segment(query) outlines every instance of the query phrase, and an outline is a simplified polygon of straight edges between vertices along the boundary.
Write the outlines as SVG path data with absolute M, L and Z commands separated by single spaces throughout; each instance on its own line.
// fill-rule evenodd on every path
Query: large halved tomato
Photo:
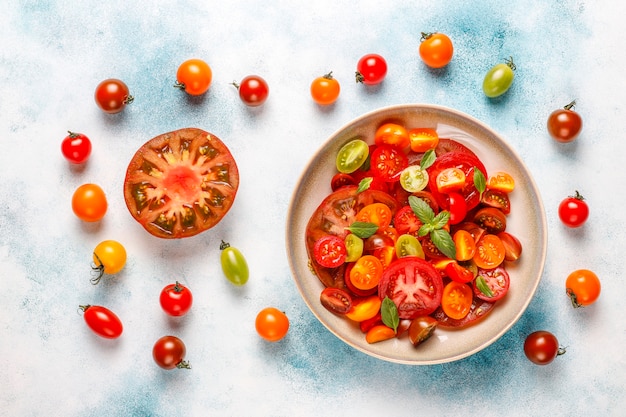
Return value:
M 239 183 L 238 168 L 232 155 L 224 143 L 212 134 L 196 128 L 185 128 L 157 136 L 146 143 L 136 152 L 129 164 L 124 183 L 124 195 L 126 204 L 133 217 L 152 235 L 162 238 L 181 238 L 193 236 L 214 226 L 224 217 L 233 204 Z

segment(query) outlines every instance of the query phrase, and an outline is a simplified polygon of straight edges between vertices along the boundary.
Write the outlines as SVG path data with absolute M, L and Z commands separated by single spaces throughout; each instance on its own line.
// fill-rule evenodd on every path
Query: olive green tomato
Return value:
M 222 269 L 226 278 L 233 284 L 239 286 L 246 284 L 249 277 L 249 271 L 247 262 L 241 252 L 236 248 L 232 247 L 223 240 L 220 246 L 221 254 L 220 258 Z
M 514 79 L 514 73 L 513 69 L 515 68 L 512 61 L 507 61 L 507 63 L 501 63 L 496 65 L 489 70 L 485 76 L 483 83 L 483 90 L 485 95 L 490 98 L 494 98 L 502 95 L 508 91 L 512 84 Z
M 360 139 L 354 139 L 344 145 L 337 154 L 336 165 L 338 171 L 344 173 L 352 173 L 362 166 L 369 154 L 369 147 L 367 143 Z
M 401 172 L 400 177 L 400 183 L 403 189 L 411 193 L 420 191 L 424 189 L 428 185 L 429 177 L 428 172 L 420 167 L 419 165 L 410 165 Z
M 416 256 L 420 258 L 425 259 L 425 255 L 422 247 L 419 241 L 415 236 L 408 234 L 403 234 L 398 237 L 395 244 L 395 249 L 397 257 L 400 258 L 408 256 Z
M 345 262 L 355 262 L 362 256 L 364 247 L 364 243 L 362 239 L 355 235 L 351 233 L 346 236 L 345 240 L 345 244 L 347 252 L 347 256 L 346 257 Z

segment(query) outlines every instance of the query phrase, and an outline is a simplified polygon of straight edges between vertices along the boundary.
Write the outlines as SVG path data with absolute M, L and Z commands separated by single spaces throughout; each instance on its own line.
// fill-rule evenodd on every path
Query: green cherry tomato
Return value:
M 490 98 L 494 98 L 502 95 L 508 91 L 512 84 L 514 79 L 514 71 L 516 68 L 511 56 L 505 63 L 497 64 L 489 70 L 485 76 L 483 83 L 483 90 L 485 95 Z
M 397 239 L 395 245 L 396 256 L 400 258 L 408 256 L 416 256 L 420 258 L 425 259 L 425 255 L 422 247 L 418 239 L 414 235 L 408 234 L 401 234 Z
M 367 143 L 360 139 L 353 139 L 342 147 L 339 152 L 336 159 L 336 166 L 339 172 L 346 173 L 352 173 L 362 166 L 369 154 L 369 147 Z
M 354 262 L 358 260 L 362 256 L 364 248 L 364 243 L 362 239 L 351 233 L 345 237 L 345 243 L 347 254 L 345 262 Z
M 419 165 L 410 165 L 401 172 L 400 177 L 400 183 L 402 188 L 406 191 L 412 193 L 416 192 L 421 191 L 428 185 L 429 177 L 428 172 L 420 167 Z
M 236 248 L 232 247 L 223 240 L 220 246 L 221 253 L 221 257 L 220 257 L 222 269 L 226 278 L 235 285 L 240 286 L 247 283 L 249 276 L 249 272 L 248 265 L 242 253 Z

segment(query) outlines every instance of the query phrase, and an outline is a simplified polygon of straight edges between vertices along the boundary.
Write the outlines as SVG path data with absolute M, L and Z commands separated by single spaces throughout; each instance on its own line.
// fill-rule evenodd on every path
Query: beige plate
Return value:
M 347 344 L 371 356 L 392 362 L 416 365 L 434 364 L 455 361 L 480 351 L 501 337 L 522 315 L 534 295 L 543 271 L 546 255 L 547 241 L 545 212 L 534 180 L 516 152 L 496 133 L 483 123 L 463 113 L 442 106 L 415 104 L 392 106 L 368 113 L 349 123 L 333 134 L 313 157 L 304 171 L 296 187 L 290 204 L 286 226 L 286 247 L 293 277 L 306 304 L 323 325 Z M 371 143 L 376 128 L 386 121 L 395 121 L 408 128 L 421 127 L 435 128 L 440 136 L 457 140 L 472 149 L 484 163 L 488 173 L 502 170 L 512 174 L 517 184 L 511 195 L 512 211 L 507 220 L 507 230 L 521 241 L 523 248 L 521 259 L 516 264 L 506 264 L 511 280 L 510 290 L 506 297 L 498 303 L 490 315 L 477 325 L 456 331 L 437 329 L 429 340 L 417 348 L 413 347 L 406 337 L 369 345 L 356 325 L 327 311 L 318 300 L 324 285 L 308 269 L 308 257 L 305 245 L 305 229 L 311 215 L 330 191 L 330 180 L 336 171 L 335 160 L 338 149 L 352 138 L 359 137 Z

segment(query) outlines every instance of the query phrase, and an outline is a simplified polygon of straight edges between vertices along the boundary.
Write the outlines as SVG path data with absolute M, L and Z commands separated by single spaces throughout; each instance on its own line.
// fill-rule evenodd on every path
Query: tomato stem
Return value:
M 420 40 L 421 42 L 428 39 L 428 38 L 432 37 L 434 33 L 430 32 L 421 32 L 421 36 Z
M 584 197 L 580 194 L 578 190 L 575 190 L 575 192 L 574 196 L 569 196 L 576 199 L 582 201 L 584 200 Z
M 584 306 L 577 301 L 577 297 L 575 293 L 571 288 L 568 288 L 567 287 L 566 292 L 569 297 L 573 307 L 576 308 L 580 308 Z
M 176 367 L 179 369 L 191 369 L 191 366 L 189 362 L 184 360 L 183 360 L 177 364 Z
M 183 90 L 185 90 L 186 87 L 184 83 L 180 83 L 179 81 L 176 81 L 173 86 L 176 88 Z
M 134 100 L 134 96 L 130 95 L 126 95 L 123 100 L 123 104 L 127 105 L 128 104 L 132 103 Z
M 566 353 L 566 351 L 567 347 L 565 347 L 559 346 L 557 353 L 557 356 L 560 356 Z
M 222 240 L 220 246 L 220 250 L 222 250 L 226 249 L 230 247 L 230 244 L 229 243 L 224 241 L 225 240 Z
M 96 273 L 95 274 L 90 280 L 90 282 L 94 285 L 98 284 L 103 276 L 105 268 L 102 262 L 96 253 L 94 252 L 93 254 L 96 259 L 98 263 L 99 264 L 96 264 L 92 265 L 92 273 Z
M 511 70 L 515 71 L 516 70 L 516 66 L 513 60 L 513 57 L 511 56 L 507 59 L 505 59 L 505 63 L 511 68 Z
M 568 104 L 565 106 L 564 107 L 565 110 L 570 110 L 575 106 L 576 102 L 574 99 L 573 101 L 572 101 Z
M 333 79 L 332 72 L 331 70 L 330 72 L 324 75 L 323 74 L 323 78 L 331 80 Z
M 230 84 L 232 85 L 237 89 L 239 89 L 240 86 L 239 85 L 236 81 L 234 81 Z

